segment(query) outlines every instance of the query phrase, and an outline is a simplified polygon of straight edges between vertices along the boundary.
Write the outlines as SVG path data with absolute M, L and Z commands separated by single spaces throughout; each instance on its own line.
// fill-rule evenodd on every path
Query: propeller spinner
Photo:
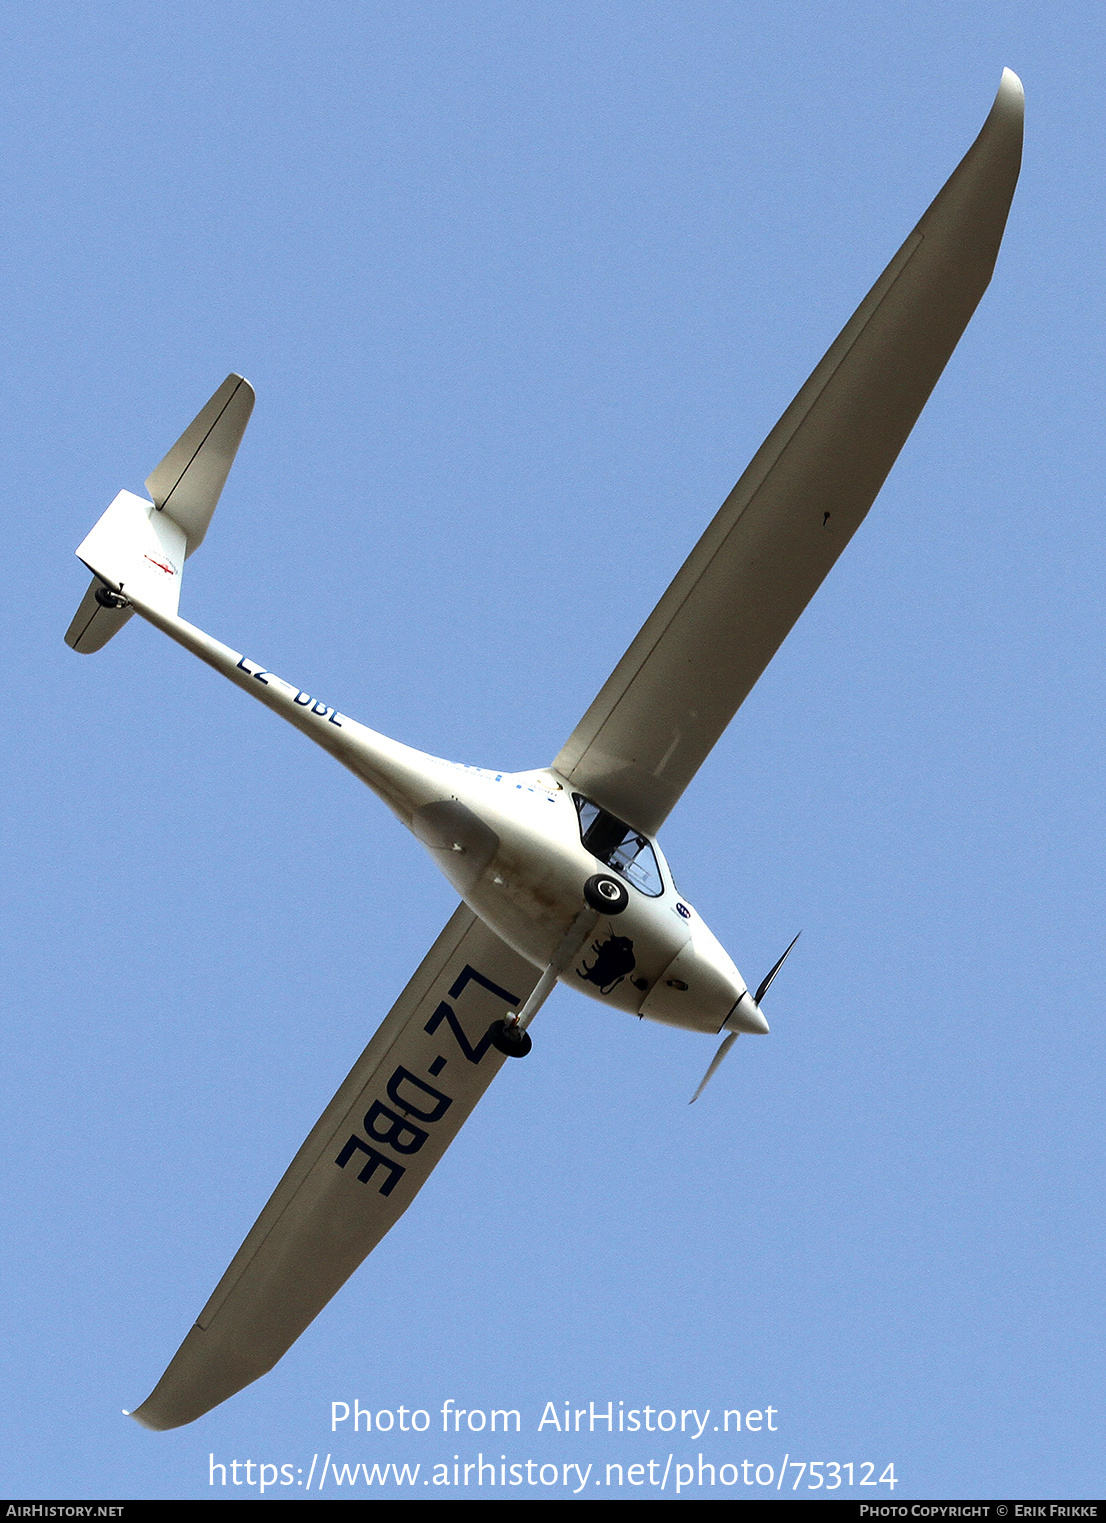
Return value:
M 739 1036 L 740 1031 L 731 1031 L 723 1040 L 689 1104 L 693 1103 L 697 1100 Z M 801 930 L 762 981 L 757 990 L 753 1002 L 759 1012 L 760 1003 L 801 935 Z

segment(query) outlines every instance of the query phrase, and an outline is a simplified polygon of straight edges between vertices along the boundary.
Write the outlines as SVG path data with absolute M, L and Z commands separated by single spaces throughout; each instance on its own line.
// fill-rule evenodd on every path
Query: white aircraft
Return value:
M 531 1051 L 530 1020 L 559 981 L 633 1015 L 724 1037 L 695 1098 L 740 1033 L 768 1033 L 760 1005 L 787 952 L 752 993 L 718 940 L 676 888 L 656 833 L 869 509 L 991 277 L 1020 167 L 1024 93 L 1009 69 L 974 144 L 766 440 L 551 766 L 513 775 L 443 761 L 384 737 L 178 617 L 183 562 L 203 540 L 251 412 L 255 396 L 247 380 L 231 374 L 145 482 L 151 500 L 121 491 L 76 552 L 94 576 L 65 639 L 78 652 L 98 651 L 136 612 L 305 733 L 368 784 L 422 843 L 463 900 L 308 1137 L 151 1395 L 132 1415 L 150 1429 L 189 1423 L 270 1369 L 405 1211 L 505 1060 Z

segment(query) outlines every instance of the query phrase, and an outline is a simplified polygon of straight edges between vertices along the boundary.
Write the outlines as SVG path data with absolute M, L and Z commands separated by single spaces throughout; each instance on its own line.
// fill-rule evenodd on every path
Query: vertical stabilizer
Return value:
M 251 384 L 233 372 L 223 383 L 144 483 L 158 513 L 173 518 L 187 537 L 187 556 L 202 543 L 253 409 L 255 395 Z

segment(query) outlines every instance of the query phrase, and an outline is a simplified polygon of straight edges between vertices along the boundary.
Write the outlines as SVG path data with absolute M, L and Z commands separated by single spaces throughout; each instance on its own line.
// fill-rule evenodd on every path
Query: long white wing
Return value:
M 975 143 L 769 436 L 554 762 L 554 768 L 617 817 L 650 834 L 659 828 L 867 512 L 990 280 L 1020 167 L 1024 97 L 1018 77 L 1006 69 L 995 103 Z
M 132 1415 L 147 1427 L 164 1430 L 192 1421 L 268 1371 L 405 1211 L 506 1059 L 487 1040 L 488 1026 L 524 1002 L 540 975 L 464 906 L 460 906 L 309 1135 L 152 1394 Z

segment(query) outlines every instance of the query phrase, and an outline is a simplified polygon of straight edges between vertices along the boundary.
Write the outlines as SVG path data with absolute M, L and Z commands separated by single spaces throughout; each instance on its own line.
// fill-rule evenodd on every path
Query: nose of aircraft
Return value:
M 733 1032 L 742 1032 L 750 1034 L 769 1034 L 770 1027 L 762 1011 L 747 988 L 731 1011 L 724 1024 L 724 1029 Z
M 724 1030 L 767 1032 L 767 1024 L 748 991 L 740 973 L 724 949 L 704 923 L 696 919 L 690 936 L 640 1006 L 640 1013 L 649 1018 L 695 1030 L 716 1032 Z

